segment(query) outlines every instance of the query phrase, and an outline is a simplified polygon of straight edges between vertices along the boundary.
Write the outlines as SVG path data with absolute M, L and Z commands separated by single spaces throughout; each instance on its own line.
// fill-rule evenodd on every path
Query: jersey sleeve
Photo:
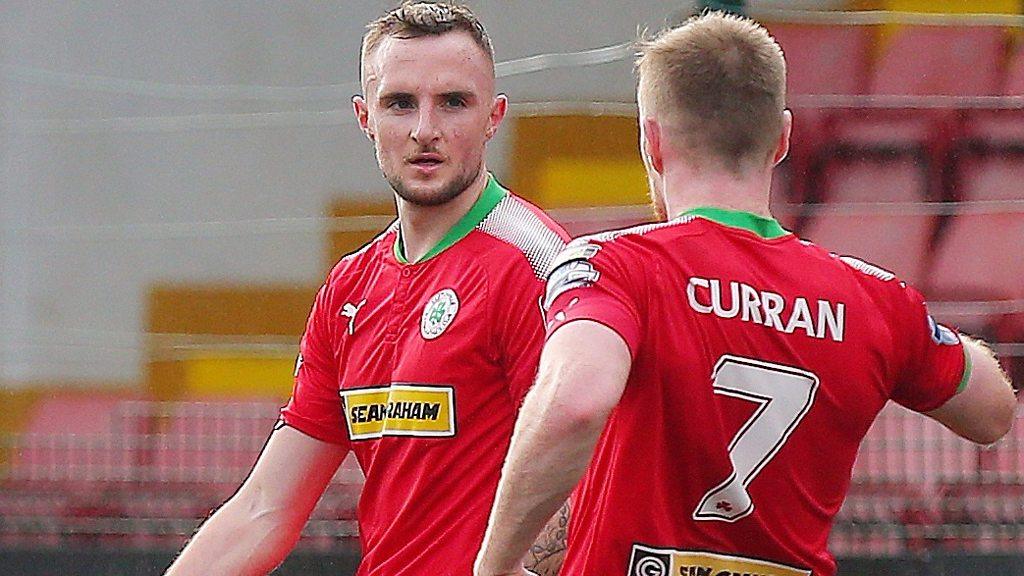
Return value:
M 292 395 L 288 403 L 281 411 L 281 422 L 319 440 L 347 446 L 349 442 L 339 394 L 337 368 L 332 351 L 330 335 L 328 288 L 326 283 L 317 294 L 300 345 L 300 352 L 296 364 L 295 377 Z
M 547 338 L 563 326 L 575 320 L 591 320 L 604 325 L 615 331 L 626 343 L 632 357 L 636 357 L 641 337 L 641 309 L 636 280 L 641 277 L 631 270 L 627 260 L 608 246 L 584 241 L 572 242 L 552 264 L 548 277 L 544 304 Z
M 543 284 L 528 267 L 517 267 L 499 282 L 496 293 L 492 299 L 492 313 L 496 323 L 497 347 L 514 403 L 518 407 L 534 382 L 544 341 L 544 330 L 540 304 L 543 293 Z
M 893 327 L 894 342 L 900 363 L 897 379 L 891 398 L 906 408 L 919 412 L 926 412 L 939 408 L 962 389 L 970 375 L 970 364 L 960 337 L 955 331 L 935 322 L 928 312 L 924 299 L 920 293 L 908 286 L 903 289 L 899 311 L 892 317 L 901 323 Z

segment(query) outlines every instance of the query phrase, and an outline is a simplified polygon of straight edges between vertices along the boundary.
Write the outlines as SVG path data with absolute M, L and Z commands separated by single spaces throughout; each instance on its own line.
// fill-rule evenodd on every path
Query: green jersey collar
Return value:
M 452 227 L 438 243 L 414 264 L 426 261 L 436 256 L 469 234 L 494 208 L 509 193 L 496 180 L 493 175 L 489 174 L 487 183 L 480 196 L 466 214 L 457 222 Z M 403 264 L 409 264 L 404 255 L 404 247 L 399 226 L 398 236 L 394 245 L 394 254 L 397 261 Z
M 698 207 L 683 213 L 681 216 L 697 216 L 727 226 L 746 230 L 766 239 L 775 239 L 791 234 L 774 219 L 764 217 L 749 212 L 730 210 L 712 207 Z

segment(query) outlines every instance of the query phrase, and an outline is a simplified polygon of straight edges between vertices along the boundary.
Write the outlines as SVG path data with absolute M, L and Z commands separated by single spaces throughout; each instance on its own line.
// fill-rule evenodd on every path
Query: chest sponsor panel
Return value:
M 688 551 L 654 548 L 634 543 L 630 561 L 628 576 L 813 576 L 811 571 L 762 560 L 698 551 Z
M 387 436 L 450 437 L 455 435 L 455 400 L 454 389 L 448 386 L 393 384 L 382 387 L 341 390 L 342 405 L 349 434 L 351 440 L 361 440 L 376 439 Z

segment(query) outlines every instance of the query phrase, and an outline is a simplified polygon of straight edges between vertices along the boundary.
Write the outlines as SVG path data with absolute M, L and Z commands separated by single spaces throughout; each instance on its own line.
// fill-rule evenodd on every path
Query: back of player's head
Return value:
M 406 0 L 401 5 L 368 24 L 366 33 L 363 38 L 361 52 L 361 69 L 366 60 L 386 37 L 409 39 L 427 36 L 438 36 L 453 32 L 463 32 L 469 34 L 493 65 L 494 61 L 494 53 L 490 38 L 481 22 L 469 8 L 458 4 L 439 2 Z
M 691 18 L 681 25 L 663 32 L 651 40 L 641 44 L 636 66 L 639 78 L 639 96 L 646 108 L 644 113 L 655 118 L 669 131 L 668 138 L 698 160 L 713 160 L 735 172 L 758 165 L 773 153 L 782 129 L 785 104 L 786 65 L 781 48 L 764 27 L 745 17 L 712 11 Z

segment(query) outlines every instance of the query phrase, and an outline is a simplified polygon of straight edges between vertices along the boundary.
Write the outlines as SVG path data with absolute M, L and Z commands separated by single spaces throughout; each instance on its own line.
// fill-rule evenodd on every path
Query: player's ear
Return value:
M 487 139 L 490 139 L 496 132 L 507 112 L 508 106 L 508 100 L 505 94 L 499 92 L 494 99 L 491 106 L 486 133 Z
M 782 129 L 773 158 L 773 166 L 780 164 L 788 155 L 790 147 L 790 139 L 792 130 L 793 120 L 792 112 L 788 109 L 784 109 L 782 119 Z
M 364 97 L 360 95 L 354 95 L 352 98 L 353 110 L 359 124 L 360 128 L 370 141 L 375 141 L 375 134 L 369 124 L 368 115 L 368 105 Z
M 644 160 L 648 167 L 657 173 L 662 175 L 664 167 L 664 153 L 661 127 L 655 119 L 650 117 L 642 117 L 640 121 L 640 144 L 641 150 Z

